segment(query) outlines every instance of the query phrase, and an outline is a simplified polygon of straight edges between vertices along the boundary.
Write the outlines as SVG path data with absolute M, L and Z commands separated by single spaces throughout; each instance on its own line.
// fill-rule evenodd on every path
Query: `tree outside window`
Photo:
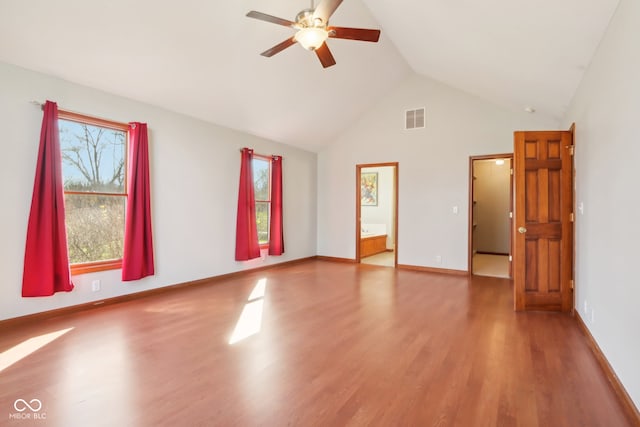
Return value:
M 85 271 L 96 271 L 120 267 L 123 251 L 126 192 L 126 148 L 128 125 L 110 122 L 73 113 L 60 112 L 58 121 L 62 156 L 65 203 L 65 210 L 69 257 L 73 273 L 74 267 L 91 265 L 95 267 Z
M 270 171 L 271 163 L 269 158 L 254 154 L 252 162 L 254 185 L 254 191 L 256 211 L 256 220 L 258 235 L 258 241 L 261 246 L 268 245 L 269 241 L 269 222 L 271 197 L 270 180 Z

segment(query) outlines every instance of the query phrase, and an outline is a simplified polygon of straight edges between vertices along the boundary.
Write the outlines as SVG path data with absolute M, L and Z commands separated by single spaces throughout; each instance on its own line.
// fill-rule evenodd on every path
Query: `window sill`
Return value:
M 121 269 L 122 267 L 122 259 L 113 260 L 94 262 L 90 263 L 76 264 L 70 266 L 71 275 L 78 275 L 97 272 L 110 270 Z

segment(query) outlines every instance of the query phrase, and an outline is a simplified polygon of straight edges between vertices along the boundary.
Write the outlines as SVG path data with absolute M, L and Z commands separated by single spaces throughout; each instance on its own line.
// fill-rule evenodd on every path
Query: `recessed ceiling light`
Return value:
M 532 107 L 530 106 L 526 106 L 524 109 L 525 112 L 530 113 L 535 113 L 536 110 Z

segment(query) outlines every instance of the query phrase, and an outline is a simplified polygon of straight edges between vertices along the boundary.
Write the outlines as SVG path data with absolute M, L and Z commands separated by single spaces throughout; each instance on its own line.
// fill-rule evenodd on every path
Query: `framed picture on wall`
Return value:
M 362 172 L 361 175 L 361 206 L 378 206 L 378 172 Z

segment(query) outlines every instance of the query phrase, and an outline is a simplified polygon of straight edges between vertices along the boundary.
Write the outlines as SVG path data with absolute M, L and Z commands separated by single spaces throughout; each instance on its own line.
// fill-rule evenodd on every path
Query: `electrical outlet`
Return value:
M 95 292 L 100 291 L 101 287 L 101 285 L 100 280 L 93 280 L 92 283 L 92 291 Z
M 436 262 L 437 264 L 441 264 L 442 260 L 442 257 L 439 255 L 437 255 L 436 258 Z

